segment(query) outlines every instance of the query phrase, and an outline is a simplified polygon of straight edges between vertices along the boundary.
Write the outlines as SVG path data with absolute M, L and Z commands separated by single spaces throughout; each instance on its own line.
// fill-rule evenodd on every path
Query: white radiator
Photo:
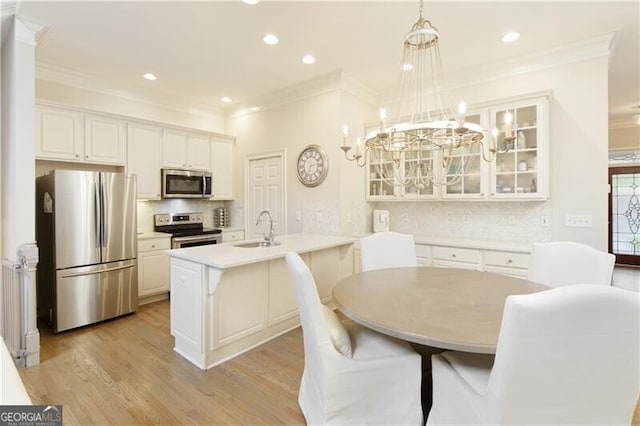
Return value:
M 7 259 L 2 259 L 2 314 L 0 317 L 0 329 L 5 342 L 12 356 L 16 358 L 21 355 L 22 341 L 22 282 L 22 265 L 14 261 Z
M 17 252 L 17 260 L 2 259 L 2 289 L 0 293 L 0 332 L 9 351 L 19 365 L 26 366 L 31 366 L 39 363 L 39 332 L 37 328 L 36 307 L 36 287 L 35 274 L 38 261 L 38 247 L 33 243 L 21 245 Z

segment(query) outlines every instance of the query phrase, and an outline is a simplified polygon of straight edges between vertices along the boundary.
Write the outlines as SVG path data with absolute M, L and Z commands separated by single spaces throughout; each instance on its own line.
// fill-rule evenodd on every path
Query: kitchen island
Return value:
M 171 332 L 175 340 L 174 350 L 200 368 L 205 370 L 236 356 L 284 333 L 299 325 L 297 305 L 284 257 L 287 252 L 295 251 L 302 257 L 313 273 L 320 297 L 325 304 L 332 304 L 331 295 L 333 288 L 339 280 L 354 273 L 353 238 L 302 233 L 275 237 L 277 245 L 269 247 L 250 247 L 253 241 L 245 241 L 186 248 L 166 251 L 171 259 L 171 293 L 170 302 Z

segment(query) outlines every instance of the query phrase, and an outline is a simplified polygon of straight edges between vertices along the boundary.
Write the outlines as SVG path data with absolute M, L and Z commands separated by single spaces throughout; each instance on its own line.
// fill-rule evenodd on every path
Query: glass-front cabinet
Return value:
M 446 173 L 446 185 L 441 185 L 440 188 L 442 198 L 452 199 L 467 198 L 477 199 L 485 196 L 485 179 L 482 178 L 487 172 L 487 164 L 482 158 L 482 146 L 476 144 L 472 147 L 462 147 L 455 149 L 450 152 L 444 152 L 441 160 L 444 167 L 441 170 Z M 481 113 L 467 115 L 465 121 L 479 125 L 484 128 L 488 127 L 486 121 Z M 491 136 L 490 132 L 485 132 L 485 139 Z
M 474 148 L 462 147 L 445 152 L 424 150 L 420 152 L 384 153 L 380 156 L 368 154 L 366 182 L 368 200 L 375 201 L 446 200 L 454 199 L 485 200 L 543 200 L 548 196 L 548 99 L 546 94 L 535 97 L 494 104 L 467 114 L 465 121 L 477 124 L 486 130 L 482 147 L 478 143 Z M 415 168 L 425 163 L 433 166 L 431 170 L 438 174 L 437 179 L 441 181 L 444 173 L 447 184 L 443 185 L 424 184 L 414 181 L 395 186 L 383 178 L 394 170 L 399 180 L 414 175 Z M 504 117 L 507 111 L 512 115 L 511 131 L 513 139 L 505 140 Z M 500 130 L 495 141 L 491 131 L 494 127 Z M 422 166 L 421 173 L 426 174 L 429 168 Z
M 503 132 L 499 133 L 495 160 L 491 164 L 490 197 L 494 198 L 525 199 L 543 199 L 547 197 L 547 161 L 545 155 L 547 151 L 547 101 L 545 97 L 535 100 L 523 101 L 497 107 L 491 109 L 491 115 L 492 127 L 500 127 L 499 123 L 503 123 L 507 111 L 512 114 L 513 120 L 512 129 L 513 141 L 505 141 Z

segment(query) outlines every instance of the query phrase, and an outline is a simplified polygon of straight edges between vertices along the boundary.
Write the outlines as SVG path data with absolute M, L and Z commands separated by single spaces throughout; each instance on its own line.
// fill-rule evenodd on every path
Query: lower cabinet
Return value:
M 144 303 L 144 298 L 150 296 L 159 295 L 163 295 L 169 292 L 170 288 L 170 258 L 165 254 L 165 250 L 170 249 L 170 236 L 163 237 L 144 239 L 138 240 L 138 296 L 142 298 L 141 302 Z
M 450 268 L 454 268 L 476 270 L 482 270 L 481 263 L 481 254 L 479 250 L 456 247 L 450 247 L 432 246 L 432 266 Z
M 171 333 L 175 339 L 174 350 L 202 369 L 207 369 L 298 326 L 299 320 L 296 299 L 284 256 L 273 259 L 222 269 L 171 257 Z M 332 305 L 332 290 L 339 280 L 353 274 L 353 252 L 350 244 L 303 253 L 301 257 L 309 267 L 314 277 L 320 298 L 328 305 Z
M 490 272 L 518 277 L 526 277 L 530 260 L 530 253 L 525 251 L 502 250 L 487 248 L 473 248 L 457 246 L 448 246 L 417 243 L 415 245 L 418 266 L 427 266 L 466 269 Z M 361 273 L 361 254 L 359 249 L 354 249 L 354 273 Z

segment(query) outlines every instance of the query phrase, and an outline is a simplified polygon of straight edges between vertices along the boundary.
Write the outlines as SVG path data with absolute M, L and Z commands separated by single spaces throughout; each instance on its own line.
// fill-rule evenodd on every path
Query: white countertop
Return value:
M 428 237 L 417 235 L 413 237 L 417 244 L 422 244 L 439 246 L 456 247 L 476 249 L 494 250 L 503 251 L 515 252 L 530 253 L 532 249 L 532 243 L 527 243 L 497 240 L 471 240 L 462 238 L 448 237 Z
M 302 253 L 351 244 L 355 240 L 350 237 L 301 233 L 278 236 L 274 240 L 282 244 L 271 247 L 264 247 L 244 248 L 235 246 L 257 241 L 261 239 L 239 241 L 227 243 L 168 250 L 167 254 L 171 257 L 198 263 L 221 269 L 229 268 L 284 257 L 287 252 L 294 251 L 298 253 Z
M 530 253 L 532 249 L 532 243 L 527 243 L 510 241 L 496 240 L 474 240 L 452 237 L 437 237 L 414 235 L 414 240 L 416 244 L 430 245 L 435 246 L 453 247 L 474 249 L 504 251 L 513 252 Z M 355 243 L 354 247 L 360 249 L 360 239 L 372 234 L 368 234 L 354 237 Z

